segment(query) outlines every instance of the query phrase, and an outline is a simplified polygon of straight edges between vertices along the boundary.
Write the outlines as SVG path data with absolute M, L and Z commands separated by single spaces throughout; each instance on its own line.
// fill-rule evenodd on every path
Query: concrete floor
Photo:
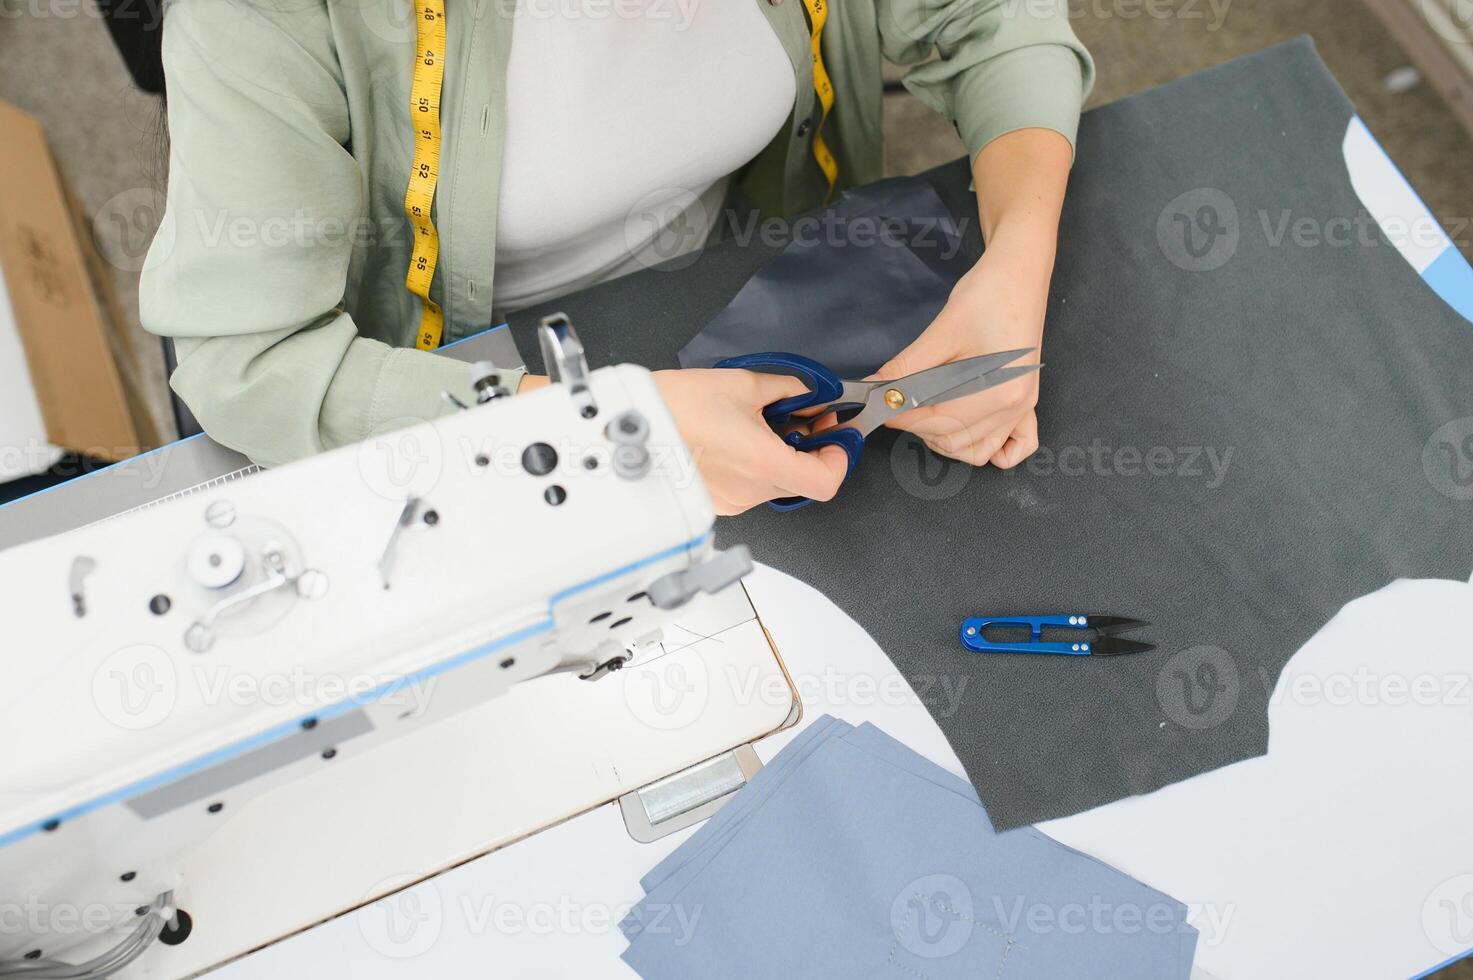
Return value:
M 1075 0 L 1075 29 L 1096 56 L 1100 78 L 1090 101 L 1097 105 L 1305 32 L 1314 37 L 1321 53 L 1370 126 L 1437 215 L 1447 220 L 1473 217 L 1473 143 L 1425 83 L 1396 94 L 1383 81 L 1407 61 L 1358 0 L 1218 0 L 1219 20 L 1208 0 L 1175 0 L 1166 6 L 1175 14 L 1158 18 L 1144 14 L 1149 5 L 1118 0 Z M 159 212 L 161 126 L 157 102 L 134 89 L 90 4 L 59 0 L 55 3 L 14 4 L 0 23 L 0 97 L 37 115 L 46 127 L 60 165 L 93 215 L 98 243 L 111 262 L 122 303 L 136 321 L 137 273 Z M 951 128 L 905 94 L 887 98 L 888 166 L 892 173 L 913 173 L 962 154 L 962 147 Z M 135 329 L 137 348 L 153 369 L 151 399 L 161 422 L 169 417 L 158 340 Z M 1473 964 L 1464 962 L 1439 976 L 1473 980 Z M 1466 231 L 1461 247 L 1472 256 Z

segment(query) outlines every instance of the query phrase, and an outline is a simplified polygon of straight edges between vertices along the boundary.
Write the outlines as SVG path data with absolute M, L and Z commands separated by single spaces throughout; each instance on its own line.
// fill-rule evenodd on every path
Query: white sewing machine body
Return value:
M 742 554 L 714 552 L 710 500 L 647 371 L 623 365 L 491 403 L 0 554 L 0 593 L 10 636 L 0 657 L 0 735 L 11 748 L 0 771 L 0 908 L 98 910 L 84 926 L 0 931 L 0 965 L 31 953 L 49 960 L 76 947 L 94 954 L 129 927 L 137 909 L 182 886 L 180 868 L 191 852 L 253 799 L 498 696 L 512 684 L 552 673 L 543 685 L 599 685 L 607 672 L 640 660 L 678 607 L 699 590 L 717 591 L 751 567 Z M 521 816 L 487 832 L 489 845 L 535 830 L 535 817 Z

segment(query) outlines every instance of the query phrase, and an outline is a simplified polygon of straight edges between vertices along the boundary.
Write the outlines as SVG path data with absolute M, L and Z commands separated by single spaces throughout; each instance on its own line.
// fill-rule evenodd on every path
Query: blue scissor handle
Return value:
M 715 368 L 735 368 L 795 376 L 810 389 L 807 393 L 782 399 L 764 408 L 764 418 L 771 424 L 783 424 L 788 422 L 793 414 L 804 409 L 836 402 L 843 395 L 843 380 L 828 367 L 808 357 L 786 352 L 759 352 L 727 358 L 715 364 Z
M 963 621 L 960 631 L 960 639 L 965 648 L 974 652 L 991 653 L 1027 653 L 1090 656 L 1091 650 L 1089 642 L 1058 643 L 1054 642 L 1045 643 L 1040 640 L 1043 628 L 1088 629 L 1088 617 L 1083 615 L 1063 614 L 1059 615 L 1003 617 L 972 617 Z M 992 642 L 986 639 L 982 631 L 987 627 L 1025 627 L 1031 630 L 1030 641 L 1021 643 Z
M 856 429 L 840 427 L 826 430 L 817 434 L 805 436 L 797 432 L 793 432 L 784 437 L 785 441 L 799 451 L 813 451 L 825 445 L 837 445 L 844 449 L 848 458 L 848 464 L 845 475 L 846 480 L 858 464 L 865 441 L 865 436 Z M 796 510 L 813 502 L 811 498 L 799 496 L 775 499 L 767 503 L 772 509 L 781 512 Z

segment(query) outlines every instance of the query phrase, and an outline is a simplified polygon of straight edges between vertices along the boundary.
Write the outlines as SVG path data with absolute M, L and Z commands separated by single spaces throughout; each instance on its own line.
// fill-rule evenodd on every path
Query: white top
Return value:
M 507 73 L 507 122 L 497 234 L 493 299 L 499 311 L 510 311 L 689 252 L 703 244 L 718 215 L 728 176 L 757 155 L 785 123 L 797 98 L 792 63 L 759 8 L 751 2 L 679 3 L 651 0 L 592 5 L 549 0 L 519 0 Z

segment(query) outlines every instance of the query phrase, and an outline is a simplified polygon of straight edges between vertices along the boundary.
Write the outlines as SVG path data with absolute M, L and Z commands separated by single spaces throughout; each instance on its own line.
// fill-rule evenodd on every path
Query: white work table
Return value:
M 1473 902 L 1473 785 L 1455 768 L 1473 731 L 1473 684 L 1473 650 L 1456 613 L 1473 607 L 1473 584 L 1401 581 L 1348 607 L 1291 661 L 1272 708 L 1271 754 L 1041 827 L 1062 841 L 1105 860 L 1187 903 L 1200 932 L 1194 976 L 1408 976 L 1473 947 L 1460 916 Z M 607 805 L 236 962 L 215 974 L 225 980 L 316 976 L 476 978 L 633 978 L 619 956 L 625 945 L 616 923 L 642 894 L 638 879 L 691 831 L 645 845 L 629 838 L 616 805 Z M 815 590 L 771 569 L 759 568 L 746 585 L 804 701 L 803 726 L 827 712 L 852 723 L 871 722 L 958 774 L 961 766 L 927 711 L 869 635 Z M 768 762 L 799 728 L 759 741 L 758 752 Z M 1430 703 L 1408 694 L 1426 677 L 1440 685 Z

